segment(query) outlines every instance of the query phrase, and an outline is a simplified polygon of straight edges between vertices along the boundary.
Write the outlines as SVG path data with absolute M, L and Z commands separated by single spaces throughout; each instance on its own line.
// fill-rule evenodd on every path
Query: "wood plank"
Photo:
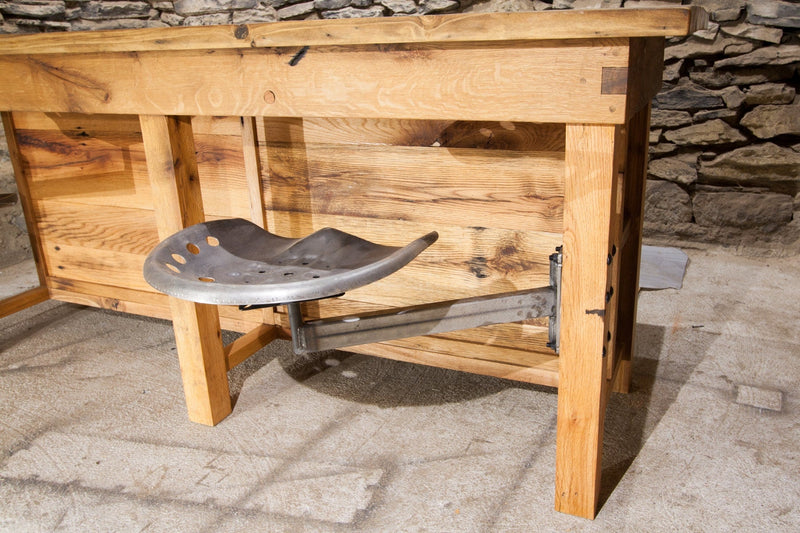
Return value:
M 50 200 L 40 200 L 36 206 L 37 216 L 36 220 L 42 236 L 43 246 L 53 253 L 56 247 L 69 246 L 99 250 L 105 252 L 112 251 L 140 255 L 144 258 L 159 242 L 154 213 L 152 210 L 105 206 L 98 206 L 88 209 L 84 204 Z M 63 255 L 58 261 L 65 261 Z
M 619 317 L 618 308 L 620 287 L 622 280 L 623 273 L 620 268 L 620 262 L 616 260 L 620 250 L 623 246 L 623 223 L 625 164 L 627 147 L 627 129 L 623 127 L 618 127 L 615 132 L 614 149 L 614 171 L 612 175 L 608 236 L 606 287 L 605 299 L 606 303 L 604 320 L 605 324 L 604 350 L 606 361 L 606 380 L 612 380 L 617 368 L 618 356 L 616 347 L 617 331 Z
M 250 209 L 250 221 L 262 228 L 266 228 L 265 209 L 261 187 L 261 181 L 262 169 L 260 159 L 258 141 L 256 133 L 256 119 L 252 117 L 241 117 L 241 144 L 243 153 L 244 171 L 247 186 Z
M 426 351 L 422 351 L 416 348 L 387 344 L 374 344 L 348 348 L 348 351 L 408 362 L 467 372 L 554 387 L 558 387 L 559 377 L 557 356 L 542 361 L 540 365 L 519 366 L 497 362 L 455 356 L 449 354 Z
M 65 244 L 53 244 L 49 243 L 44 253 L 48 266 L 48 274 L 69 279 L 91 282 L 101 282 L 127 288 L 148 292 L 157 292 L 150 285 L 145 282 L 142 273 L 145 256 L 141 254 L 131 253 L 109 250 L 95 249 Z
M 603 348 L 605 333 L 605 297 L 607 286 L 607 264 L 613 181 L 616 174 L 614 144 L 617 132 L 615 127 L 592 125 L 567 125 L 563 264 L 562 275 L 560 352 L 556 463 L 556 510 L 588 518 L 595 516 L 599 495 L 605 400 L 607 393 Z
M 53 299 L 118 311 L 164 319 L 171 320 L 168 297 L 161 293 L 147 292 L 99 283 L 56 277 L 48 277 L 48 284 L 53 287 Z M 222 329 L 244 333 L 248 332 L 261 324 L 262 315 L 257 311 L 240 311 L 234 307 L 219 307 L 220 320 Z
M 633 115 L 628 125 L 628 144 L 624 186 L 623 224 L 628 233 L 621 246 L 617 260 L 626 283 L 620 285 L 618 299 L 618 324 L 615 343 L 619 369 L 612 385 L 612 391 L 626 393 L 630 391 L 633 351 L 635 347 L 635 330 L 637 311 L 644 209 L 645 184 L 647 165 L 647 149 L 649 142 L 650 106 L 646 106 Z
M 0 55 L 0 108 L 57 112 L 250 116 L 300 116 L 519 121 L 526 122 L 564 122 L 623 123 L 626 95 L 601 95 L 602 67 L 628 67 L 627 39 L 591 40 L 545 41 L 440 45 L 377 45 L 352 48 L 312 47 L 298 64 L 290 65 L 287 56 L 296 52 L 282 49 L 217 50 L 214 54 L 198 51 L 75 54 L 38 56 L 34 61 L 26 56 Z M 499 94 L 513 94 L 515 98 L 495 98 Z
M 146 176 L 146 166 L 141 147 L 141 135 L 137 132 L 89 132 L 85 130 L 36 130 L 20 129 L 18 134 L 20 147 L 23 153 L 26 169 L 32 180 L 56 180 L 77 175 L 122 175 L 133 173 Z
M 8 151 L 14 173 L 17 189 L 29 239 L 31 244 L 32 255 L 35 261 L 39 282 L 43 287 L 46 283 L 46 274 L 47 266 L 45 262 L 45 257 L 39 232 L 35 222 L 34 198 L 31 190 L 30 179 L 19 144 L 19 132 L 15 122 L 15 116 L 8 112 L 1 112 L 0 116 L 5 134 Z
M 628 121 L 637 112 L 644 107 L 649 105 L 651 101 L 662 88 L 662 79 L 664 67 L 664 50 L 665 44 L 664 39 L 656 37 L 636 38 L 630 40 L 629 75 L 627 90 L 628 95 L 626 115 Z
M 140 132 L 129 130 L 129 117 L 121 117 L 118 125 L 123 131 L 113 131 L 117 124 L 113 121 L 70 120 L 73 130 L 21 130 L 21 148 L 26 172 L 32 177 L 31 189 L 34 199 L 56 199 L 93 206 L 117 206 L 123 208 L 153 209 L 153 203 Z M 198 167 L 204 203 L 210 215 L 222 217 L 248 216 L 251 210 L 248 197 L 242 194 L 247 187 L 241 132 L 238 136 L 216 135 L 196 135 L 198 151 Z M 47 121 L 37 121 L 39 126 L 47 126 Z
M 15 123 L 20 130 L 27 130 L 60 131 L 70 138 L 83 140 L 87 138 L 100 137 L 110 134 L 137 135 L 140 140 L 140 123 L 137 115 L 124 115 L 96 114 L 90 115 L 74 113 L 47 113 L 32 111 L 14 111 Z
M 39 286 L 16 295 L 2 299 L 0 299 L 0 319 L 32 306 L 46 301 L 50 299 L 48 288 L 45 286 Z
M 148 169 L 154 198 L 157 203 L 156 218 L 160 238 L 164 239 L 181 229 L 204 220 L 204 215 L 190 119 L 186 117 L 169 117 L 157 115 L 141 115 L 140 119 Z M 191 421 L 213 426 L 228 415 L 232 409 L 221 337 L 219 314 L 216 306 L 201 304 L 170 298 L 170 305 L 188 412 Z
M 279 337 L 279 328 L 273 325 L 266 324 L 262 324 L 224 347 L 227 369 L 229 370 L 236 366 L 267 345 Z
M 302 119 L 279 117 L 269 117 L 257 122 L 259 137 L 263 144 L 283 143 L 384 145 L 456 148 L 466 148 L 539 152 L 564 152 L 564 124 L 485 121 L 455 121 L 358 118 L 328 118 L 306 117 Z
M 357 234 L 368 240 L 387 245 L 404 245 L 414 238 L 435 229 L 440 235 L 439 240 L 403 269 L 373 284 L 349 292 L 344 298 L 392 306 L 412 305 L 451 299 L 514 291 L 549 285 L 549 256 L 562 241 L 560 234 L 529 231 L 466 227 L 454 225 L 434 225 L 412 222 L 303 214 L 284 217 L 279 213 L 269 224 L 279 235 L 292 236 L 291 232 L 285 231 L 290 225 L 307 226 L 310 233 L 323 227 L 336 227 L 344 231 Z
M 107 31 L 39 34 L 35 36 L 3 36 L 0 40 L 0 55 L 27 53 L 43 54 L 62 53 L 121 52 L 159 50 L 214 49 L 287 46 L 338 45 L 374 43 L 448 42 L 509 40 L 572 39 L 604 37 L 655 36 L 683 36 L 705 27 L 708 18 L 700 7 L 671 7 L 658 9 L 546 11 L 534 13 L 475 13 L 432 16 L 345 20 L 288 21 L 277 24 L 256 24 L 235 26 L 155 28 Z
M 268 145 L 265 149 L 269 175 L 264 177 L 264 201 L 266 210 L 313 213 L 446 224 L 457 218 L 461 224 L 477 227 L 488 226 L 511 229 L 529 227 L 560 234 L 563 202 L 563 154 L 556 152 L 521 152 L 420 147 L 321 145 Z

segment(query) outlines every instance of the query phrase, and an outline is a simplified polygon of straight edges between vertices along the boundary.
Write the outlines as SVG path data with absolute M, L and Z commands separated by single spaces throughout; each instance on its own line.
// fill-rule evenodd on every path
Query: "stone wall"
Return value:
M 711 14 L 711 28 L 690 37 L 668 40 L 665 58 L 664 87 L 653 103 L 645 230 L 650 242 L 719 243 L 759 254 L 800 252 L 800 98 L 798 94 L 800 55 L 800 0 L 487 0 L 173 0 L 34 0 L 0 1 L 0 31 L 7 33 L 253 23 L 292 19 L 342 18 L 495 11 L 539 11 L 553 9 L 659 7 L 692 4 L 702 6 Z M 14 231 L 3 230 L 2 245 L 6 246 L 9 234 L 20 231 L 19 215 L 0 210 L 0 224 L 14 226 Z

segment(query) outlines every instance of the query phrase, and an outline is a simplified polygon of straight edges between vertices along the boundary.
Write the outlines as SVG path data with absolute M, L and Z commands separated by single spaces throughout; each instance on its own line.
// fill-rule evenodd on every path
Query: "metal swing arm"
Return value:
M 550 255 L 550 286 L 530 290 L 427 304 L 356 316 L 338 317 L 305 322 L 302 316 L 300 303 L 287 303 L 294 353 L 301 354 L 410 337 L 448 332 L 495 324 L 523 321 L 534 318 L 549 317 L 550 321 L 548 346 L 558 352 L 558 320 L 560 297 L 561 252 Z

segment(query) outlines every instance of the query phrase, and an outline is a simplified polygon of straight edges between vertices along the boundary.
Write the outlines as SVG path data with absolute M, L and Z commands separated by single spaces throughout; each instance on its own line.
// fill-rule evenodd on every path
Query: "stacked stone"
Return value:
M 800 232 L 800 99 L 797 92 L 800 57 L 800 3 L 774 0 L 694 0 L 710 13 L 711 27 L 688 38 L 668 42 L 665 54 L 664 88 L 655 100 L 651 123 L 651 153 L 646 210 L 647 234 L 737 245 L 765 243 L 779 249 L 789 244 L 796 251 Z
M 455 0 L 176 0 L 170 1 L 142 0 L 0 0 L 0 30 L 5 33 L 41 31 L 79 30 L 236 24 L 244 24 L 296 19 L 326 19 L 445 13 L 458 11 L 466 3 Z
M 651 147 L 645 226 L 648 237 L 753 245 L 761 243 L 786 250 L 800 251 L 800 98 L 797 94 L 800 57 L 800 0 L 210 0 L 0 0 L 0 33 L 256 23 L 292 19 L 322 19 L 391 16 L 461 12 L 532 11 L 555 9 L 582 9 L 662 7 L 692 3 L 710 12 L 711 27 L 690 37 L 668 41 L 663 89 L 653 103 Z

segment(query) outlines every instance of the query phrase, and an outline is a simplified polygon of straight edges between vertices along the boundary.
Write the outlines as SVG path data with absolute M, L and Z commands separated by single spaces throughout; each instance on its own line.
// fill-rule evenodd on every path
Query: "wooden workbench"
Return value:
M 362 353 L 558 387 L 556 509 L 591 518 L 597 510 L 605 407 L 610 391 L 628 391 L 634 332 L 650 101 L 660 87 L 664 37 L 686 35 L 705 24 L 704 13 L 693 8 L 575 11 L 292 22 L 243 26 L 153 29 L 5 37 L 0 40 L 0 107 L 42 286 L 0 303 L 0 317 L 50 298 L 173 320 L 190 420 L 213 426 L 232 412 L 226 371 L 272 340 L 287 335 L 284 309 L 243 311 L 173 299 L 154 291 L 142 278 L 143 259 L 160 240 L 185 227 L 207 219 L 245 217 L 279 235 L 301 237 L 328 225 L 383 244 L 403 245 L 412 237 L 437 229 L 440 240 L 401 272 L 340 298 L 305 305 L 306 316 L 328 316 L 548 286 L 549 254 L 563 245 L 560 354 L 547 347 L 547 322 L 528 321 L 352 348 Z M 220 327 L 247 333 L 230 346 L 222 346 Z

